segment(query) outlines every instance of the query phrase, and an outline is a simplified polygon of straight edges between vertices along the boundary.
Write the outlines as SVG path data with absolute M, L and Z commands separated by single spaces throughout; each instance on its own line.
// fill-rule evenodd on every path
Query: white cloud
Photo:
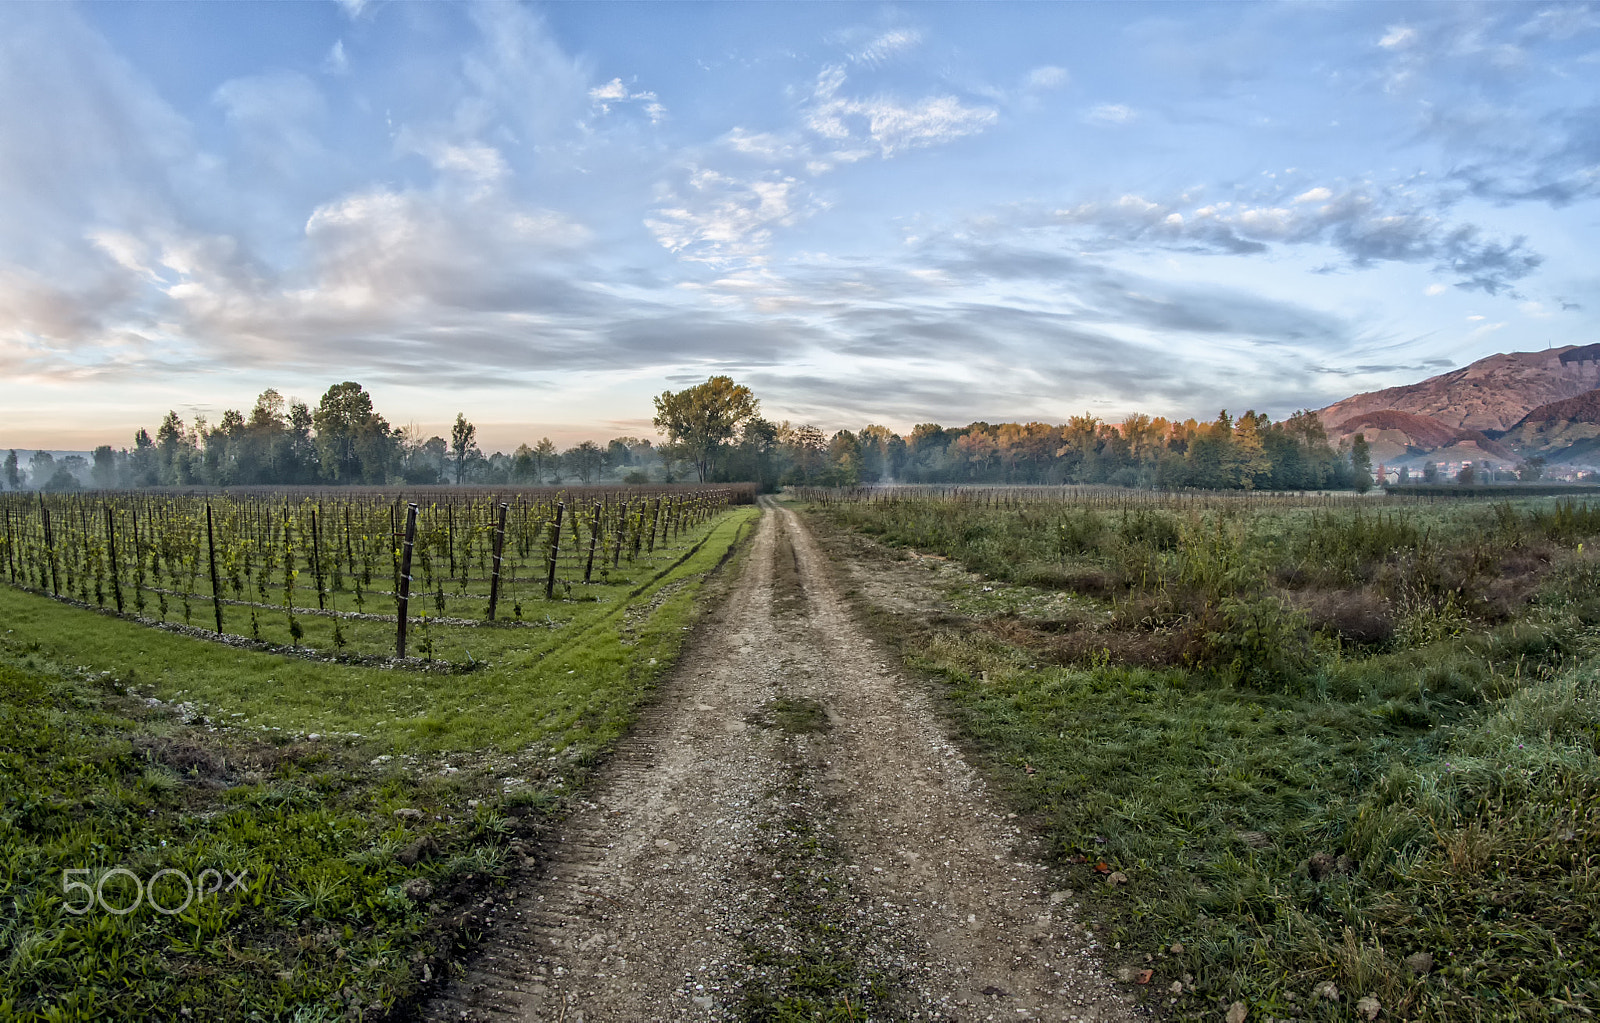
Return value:
M 934 96 L 908 102 L 882 96 L 865 99 L 844 98 L 837 95 L 847 79 L 838 66 L 828 66 L 820 73 L 815 93 L 815 102 L 806 114 L 805 123 L 811 131 L 835 143 L 870 140 L 885 159 L 905 150 L 940 145 L 984 130 L 998 121 L 998 113 L 992 108 L 966 105 L 953 96 Z
M 608 101 L 617 101 L 627 99 L 629 95 L 629 90 L 618 76 L 602 86 L 594 87 L 589 90 L 589 95 L 592 100 L 602 104 Z
M 330 74 L 341 75 L 349 73 L 349 62 L 342 39 L 336 41 L 323 61 L 323 70 Z
M 609 113 L 613 104 L 627 102 L 637 102 L 642 104 L 644 111 L 653 124 L 658 123 L 666 116 L 667 110 L 660 102 L 656 93 L 649 91 L 632 92 L 619 78 L 615 78 L 600 86 L 591 88 L 588 93 L 590 98 L 600 109 L 602 113 Z
M 1463 341 L 1470 342 L 1481 341 L 1504 328 L 1508 325 L 1506 321 L 1491 323 L 1483 323 L 1467 333 Z
M 1041 90 L 1057 88 L 1066 84 L 1069 78 L 1068 71 L 1058 66 L 1046 65 L 1032 69 L 1026 79 L 1027 88 Z
M 1294 202 L 1300 204 L 1314 202 L 1324 202 L 1331 198 L 1333 194 L 1331 190 L 1325 187 L 1318 186 L 1308 190 L 1295 197 Z
M 758 259 L 771 241 L 773 228 L 792 225 L 816 208 L 793 177 L 777 175 L 753 179 L 740 179 L 703 168 L 694 168 L 681 188 L 667 195 L 663 204 L 644 221 L 663 247 L 686 258 L 717 263 L 733 259 Z
M 851 54 L 849 59 L 853 62 L 871 66 L 880 65 L 896 55 L 914 48 L 921 43 L 923 37 L 921 32 L 913 29 L 893 29 L 880 34 L 859 50 Z
M 1519 38 L 1565 40 L 1600 28 L 1600 15 L 1591 7 L 1583 5 L 1562 5 L 1542 10 L 1518 29 L 1516 34 Z
M 158 275 L 148 266 L 149 255 L 148 248 L 142 240 L 129 232 L 113 230 L 90 231 L 88 238 L 96 247 L 109 256 L 120 266 L 140 276 L 153 279 Z
M 1424 294 L 1430 297 L 1435 297 L 1445 293 L 1450 290 L 1449 286 L 1441 283 L 1436 283 L 1430 285 L 1424 289 Z
M 1123 104 L 1101 104 L 1091 109 L 1085 116 L 1092 121 L 1109 124 L 1124 124 L 1133 121 L 1137 116 L 1135 111 Z
M 721 142 L 733 151 L 768 160 L 789 160 L 806 155 L 808 149 L 794 139 L 770 133 L 749 132 L 742 128 L 736 127 L 720 138 Z
M 457 174 L 480 183 L 492 183 L 505 178 L 509 172 L 506 162 L 499 151 L 493 147 L 481 145 L 444 145 L 435 150 L 432 156 L 435 167 L 442 172 Z
M 1386 33 L 1379 41 L 1378 46 L 1392 50 L 1406 48 L 1416 41 L 1417 35 L 1416 30 L 1408 26 L 1398 25 L 1389 27 Z

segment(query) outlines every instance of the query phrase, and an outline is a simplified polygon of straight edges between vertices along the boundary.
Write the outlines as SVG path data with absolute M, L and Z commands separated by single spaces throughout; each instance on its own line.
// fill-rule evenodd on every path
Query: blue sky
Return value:
M 1238 4 L 368 4 L 0 4 L 0 402 L 0 447 L 119 445 L 170 408 L 215 419 L 269 386 L 312 403 L 334 381 L 360 380 L 392 421 L 439 433 L 463 409 L 492 448 L 538 437 L 649 435 L 650 395 L 724 372 L 754 387 L 769 417 L 834 427 L 1149 413 L 1209 417 L 1221 407 L 1283 415 L 1370 388 L 1412 381 L 1493 352 L 1600 341 L 1600 10 L 1585 5 Z

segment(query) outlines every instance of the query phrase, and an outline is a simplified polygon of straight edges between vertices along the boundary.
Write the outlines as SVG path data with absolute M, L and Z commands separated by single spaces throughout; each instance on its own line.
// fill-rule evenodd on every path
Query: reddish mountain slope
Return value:
M 1517 425 L 1562 421 L 1600 424 L 1600 389 L 1595 389 L 1574 397 L 1542 405 L 1529 412 Z
M 1600 386 L 1600 343 L 1535 352 L 1507 353 L 1488 357 L 1460 369 L 1413 384 L 1356 395 L 1323 409 L 1320 414 L 1330 428 L 1371 413 L 1390 410 L 1430 417 L 1447 426 L 1475 430 L 1508 430 L 1536 408 L 1583 394 Z
M 1403 461 L 1418 455 L 1448 450 L 1451 457 L 1477 460 L 1485 455 L 1508 461 L 1516 459 L 1513 451 L 1487 437 L 1479 431 L 1450 426 L 1433 417 L 1394 410 L 1379 410 L 1348 419 L 1330 430 L 1330 436 L 1336 442 L 1346 442 L 1357 433 L 1363 434 L 1375 459 L 1387 462 Z
M 1542 405 L 1531 411 L 1501 439 L 1527 455 L 1538 454 L 1553 463 L 1592 465 L 1600 464 L 1600 390 L 1592 390 L 1578 396 Z

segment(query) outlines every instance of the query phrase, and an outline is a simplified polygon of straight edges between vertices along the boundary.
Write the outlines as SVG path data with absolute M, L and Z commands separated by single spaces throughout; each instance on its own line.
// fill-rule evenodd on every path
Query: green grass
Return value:
M 1593 515 L 1544 503 L 1515 508 L 1468 505 L 1329 515 L 1315 510 L 1189 517 L 1157 509 L 1175 528 L 1144 529 L 1061 505 L 999 512 L 957 509 L 940 525 L 935 509 L 840 508 L 820 519 L 951 555 L 987 575 L 953 587 L 945 614 L 881 616 L 880 626 L 900 641 L 908 662 L 942 679 L 953 717 L 1014 802 L 1045 834 L 1105 945 L 1108 967 L 1155 968 L 1144 994 L 1178 1016 L 1214 1019 L 1235 1000 L 1260 1016 L 1349 1019 L 1359 998 L 1376 997 L 1388 1019 L 1570 1019 L 1600 1003 L 1600 619 L 1594 606 Z M 1358 643 L 1294 607 L 1316 608 L 1323 594 L 1360 588 L 1389 616 L 1386 634 Z M 1156 635 L 1186 631 L 1194 643 L 1143 667 L 1120 655 Z M 1068 580 L 1093 568 L 1117 572 L 1075 592 Z M 1338 1003 L 1312 999 L 1313 987 L 1331 980 L 1343 994 Z M 1042 579 L 1043 550 L 1062 574 Z M 1175 980 L 1189 985 L 1173 1004 L 1166 989 Z M 1292 659 L 1273 661 L 1286 643 L 1299 644 Z
M 747 507 L 721 517 L 701 550 L 624 601 L 586 605 L 586 615 L 530 644 L 524 630 L 489 630 L 475 672 L 445 674 L 344 665 L 230 648 L 0 587 L 0 908 L 0 1019 L 375 1019 L 402 1012 L 457 961 L 484 928 L 495 894 L 604 750 L 627 726 L 654 683 L 676 656 L 696 611 L 700 586 L 759 513 Z M 91 887 L 120 866 L 145 882 L 164 869 L 241 875 L 242 885 L 207 895 L 172 917 L 143 905 L 129 914 L 68 912 L 82 894 L 67 891 L 63 871 L 85 868 Z M 121 907 L 136 894 L 125 874 L 105 880 L 106 900 Z M 183 902 L 183 886 L 170 874 L 156 890 L 165 906 Z
M 294 499 L 292 494 L 168 497 L 115 493 L 88 498 L 31 499 L 0 495 L 14 524 L 0 540 L 0 576 L 32 592 L 56 594 L 85 606 L 115 609 L 174 629 L 211 631 L 219 629 L 245 646 L 291 648 L 343 660 L 381 662 L 396 655 L 396 593 L 403 553 L 395 532 L 398 494 Z M 741 487 L 616 504 L 617 494 L 587 494 L 604 509 L 598 521 L 576 502 L 563 518 L 551 596 L 546 597 L 555 507 L 551 499 L 510 494 L 494 628 L 487 629 L 494 538 L 492 502 L 468 499 L 420 508 L 411 566 L 406 655 L 449 671 L 469 668 L 484 652 L 521 630 L 514 642 L 539 647 L 538 633 L 584 625 L 595 603 L 614 605 L 688 554 L 716 528 L 723 500 L 739 500 Z M 53 531 L 47 534 L 42 518 L 53 504 Z M 207 521 L 217 524 L 212 542 Z
M 849 1020 L 898 1018 L 889 994 L 902 979 L 897 968 L 884 964 L 886 947 L 908 956 L 903 936 L 881 919 L 863 920 L 851 896 L 840 848 L 820 817 L 818 795 L 808 784 L 795 746 L 785 743 L 785 770 L 767 796 L 769 815 L 757 825 L 756 855 L 761 858 L 762 871 L 780 879 L 775 893 L 751 903 L 747 929 L 741 935 L 747 966 L 733 979 L 740 998 L 734 1010 L 743 1023 L 842 1023 Z M 754 722 L 792 737 L 826 730 L 828 720 L 821 705 L 810 699 L 782 697 L 765 706 Z
M 374 745 L 413 753 L 490 748 L 512 752 L 540 742 L 558 752 L 573 743 L 597 749 L 618 736 L 639 696 L 668 666 L 691 619 L 700 576 L 715 564 L 759 512 L 745 507 L 721 516 L 698 552 L 671 570 L 602 603 L 589 601 L 562 606 L 559 627 L 537 629 L 516 627 L 463 629 L 461 663 L 469 652 L 477 669 L 447 673 L 350 665 L 232 648 L 73 607 L 0 586 L 0 615 L 13 641 L 35 644 L 41 656 L 53 662 L 90 671 L 109 671 L 129 689 L 170 702 L 187 702 L 217 723 L 294 735 L 313 733 L 357 737 Z

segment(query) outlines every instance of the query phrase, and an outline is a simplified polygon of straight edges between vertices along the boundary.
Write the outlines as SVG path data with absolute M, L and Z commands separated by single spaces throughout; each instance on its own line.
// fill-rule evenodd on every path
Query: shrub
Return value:
M 1299 692 L 1316 663 L 1308 617 L 1271 596 L 1250 599 L 1226 598 L 1217 609 L 1220 627 L 1206 633 L 1206 651 L 1211 664 L 1233 680 L 1271 691 Z

